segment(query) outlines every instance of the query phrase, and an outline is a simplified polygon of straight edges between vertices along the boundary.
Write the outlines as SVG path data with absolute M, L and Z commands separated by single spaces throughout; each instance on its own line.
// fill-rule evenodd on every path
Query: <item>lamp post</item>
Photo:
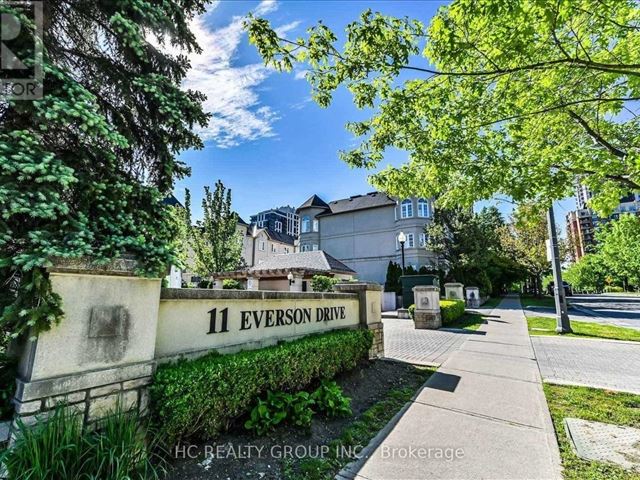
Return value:
M 405 258 L 404 247 L 406 240 L 406 235 L 401 231 L 398 235 L 398 241 L 400 244 L 401 248 L 402 268 L 402 273 L 404 276 L 405 272 Z

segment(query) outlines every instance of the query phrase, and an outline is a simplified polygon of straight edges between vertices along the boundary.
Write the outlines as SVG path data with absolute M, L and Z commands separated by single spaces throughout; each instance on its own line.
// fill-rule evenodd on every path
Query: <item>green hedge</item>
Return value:
M 442 321 L 444 325 L 451 323 L 459 318 L 464 314 L 465 310 L 465 302 L 461 300 L 440 300 L 440 304 Z
M 465 302 L 460 300 L 440 300 L 440 305 L 442 321 L 444 325 L 451 323 L 463 315 L 465 311 Z M 408 307 L 408 311 L 410 318 L 414 319 L 415 305 L 414 303 Z
M 318 335 L 313 335 L 289 342 L 284 342 L 276 346 L 229 355 L 210 354 L 195 360 L 163 365 L 158 368 L 150 390 L 154 419 L 170 442 L 186 437 L 212 438 L 229 427 L 237 418 L 249 412 L 257 398 L 269 390 L 294 392 L 304 389 L 315 381 L 332 378 L 338 373 L 354 368 L 359 361 L 368 358 L 368 352 L 372 345 L 372 333 L 367 330 L 341 330 Z

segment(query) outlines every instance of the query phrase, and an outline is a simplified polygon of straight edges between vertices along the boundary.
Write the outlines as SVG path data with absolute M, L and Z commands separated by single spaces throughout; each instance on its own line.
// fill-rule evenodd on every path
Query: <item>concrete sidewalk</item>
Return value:
M 347 467 L 338 477 L 372 480 L 440 479 L 562 479 L 558 448 L 542 387 L 540 375 L 518 297 L 506 298 L 491 314 L 488 325 L 481 326 L 482 335 L 472 335 L 457 352 L 452 353 L 416 396 L 374 440 L 366 458 Z

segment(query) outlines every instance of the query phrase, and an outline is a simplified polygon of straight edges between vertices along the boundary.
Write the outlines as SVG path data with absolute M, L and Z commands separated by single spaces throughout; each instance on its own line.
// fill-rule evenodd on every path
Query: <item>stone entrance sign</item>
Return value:
M 460 300 L 464 301 L 463 283 L 444 283 L 445 293 L 445 298 L 448 300 Z
M 347 328 L 371 329 L 375 335 L 370 357 L 383 356 L 383 334 L 381 318 L 381 286 L 372 284 L 358 283 L 340 284 L 335 287 L 339 293 L 313 293 L 161 288 L 161 279 L 135 277 L 136 261 L 122 259 L 99 266 L 85 260 L 61 261 L 48 270 L 54 291 L 62 297 L 64 316 L 60 323 L 17 346 L 20 353 L 16 393 L 13 400 L 16 412 L 26 424 L 36 421 L 59 403 L 64 403 L 82 415 L 86 423 L 91 423 L 114 409 L 118 403 L 125 409 L 134 408 L 144 414 L 148 405 L 148 389 L 157 362 L 185 356 L 198 356 L 214 351 L 223 354 L 265 346 L 315 333 Z
M 221 353 L 229 353 L 248 348 L 257 348 L 274 344 L 283 339 L 289 339 L 338 328 L 356 328 L 359 324 L 359 302 L 357 293 L 306 293 L 255 291 L 191 289 L 163 289 L 161 295 L 156 342 L 156 358 L 161 359 L 178 355 L 204 353 L 215 350 Z

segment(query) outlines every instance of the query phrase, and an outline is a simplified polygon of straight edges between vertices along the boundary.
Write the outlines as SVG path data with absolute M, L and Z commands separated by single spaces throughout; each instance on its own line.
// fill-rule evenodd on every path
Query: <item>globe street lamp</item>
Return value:
M 402 268 L 402 273 L 404 276 L 405 272 L 405 258 L 404 247 L 406 240 L 406 235 L 401 231 L 398 235 L 398 241 L 400 244 L 401 248 Z

